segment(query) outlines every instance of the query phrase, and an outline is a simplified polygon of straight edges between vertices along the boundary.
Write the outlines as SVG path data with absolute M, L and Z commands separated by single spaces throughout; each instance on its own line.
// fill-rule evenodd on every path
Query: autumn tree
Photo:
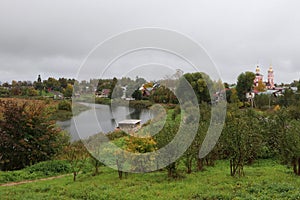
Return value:
M 264 81 L 260 80 L 259 79 L 258 84 L 254 89 L 258 91 L 259 92 L 265 92 L 266 90 L 266 84 L 262 82 Z
M 64 88 L 64 93 L 63 93 L 65 97 L 69 97 L 68 98 L 72 97 L 73 91 L 73 86 L 71 84 L 67 83 L 67 85 L 65 89 Z
M 162 85 L 153 91 L 150 97 L 150 100 L 156 103 L 174 103 L 172 104 L 178 103 L 178 101 L 174 93 L 168 88 Z
M 6 101 L 0 100 L 0 110 L 2 110 L 2 115 L 0 118 L 0 166 L 1 170 L 14 170 L 23 168 L 26 166 L 37 163 L 37 162 L 51 159 L 56 153 L 60 151 L 63 145 L 67 142 L 68 138 L 60 129 L 55 126 L 55 122 L 49 120 L 49 116 L 44 104 L 40 102 L 32 102 L 34 103 L 9 100 Z

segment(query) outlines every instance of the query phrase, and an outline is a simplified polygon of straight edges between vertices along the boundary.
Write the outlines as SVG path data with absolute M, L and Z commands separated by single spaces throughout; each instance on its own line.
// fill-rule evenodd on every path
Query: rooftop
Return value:
M 132 125 L 137 124 L 141 122 L 141 120 L 135 119 L 125 119 L 127 120 L 123 120 L 119 122 L 119 126 L 121 124 L 125 124 Z

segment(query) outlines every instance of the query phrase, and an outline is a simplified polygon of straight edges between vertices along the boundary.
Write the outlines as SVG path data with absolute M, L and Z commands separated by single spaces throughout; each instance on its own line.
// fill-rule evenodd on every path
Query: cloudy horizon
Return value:
M 1 83 L 16 80 L 36 80 L 39 73 L 43 78 L 52 77 L 59 77 L 76 78 L 78 69 L 91 50 L 97 45 L 112 36 L 128 30 L 137 29 L 144 27 L 157 27 L 178 32 L 191 38 L 203 47 L 217 67 L 221 77 L 224 82 L 234 83 L 240 73 L 247 71 L 255 72 L 256 64 L 260 64 L 262 73 L 266 79 L 268 67 L 272 64 L 275 74 L 275 83 L 289 83 L 300 78 L 300 57 L 297 55 L 300 49 L 300 14 L 298 10 L 300 2 L 293 0 L 240 1 L 230 0 L 181 1 L 167 0 L 140 1 L 136 0 L 87 1 L 73 0 L 54 1 L 47 0 L 43 1 L 33 0 L 24 1 L 18 0 L 1 0 L 0 5 L 0 79 Z M 117 76 L 127 74 L 129 69 L 123 69 L 119 68 L 107 75 Z M 96 75 L 89 78 L 96 78 L 101 75 Z M 179 61 L 176 68 L 181 68 Z M 157 65 L 152 69 L 157 72 Z M 181 46 L 175 42 L 174 46 Z M 159 73 L 164 74 L 163 70 Z

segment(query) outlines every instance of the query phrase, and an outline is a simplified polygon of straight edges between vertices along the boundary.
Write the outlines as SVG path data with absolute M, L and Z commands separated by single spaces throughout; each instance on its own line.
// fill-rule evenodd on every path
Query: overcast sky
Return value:
M 279 83 L 283 82 L 288 83 L 300 78 L 300 2 L 296 0 L 209 0 L 205 1 L 197 0 L 193 1 L 165 0 L 101 0 L 95 1 L 75 0 L 0 0 L 0 82 L 15 80 L 35 80 L 40 73 L 42 78 L 53 77 L 76 77 L 80 65 L 94 47 L 108 38 L 121 32 L 144 27 L 158 27 L 178 32 L 191 38 L 202 46 L 216 65 L 223 81 L 233 83 L 241 72 L 255 70 L 255 65 L 259 62 L 263 73 L 266 77 L 268 67 L 272 63 L 275 73 L 275 82 Z M 133 73 L 129 69 L 125 68 L 115 67 L 114 70 L 107 71 L 106 76 L 118 76 Z M 141 56 L 131 54 L 126 60 L 140 60 L 132 67 L 141 66 L 147 68 L 151 62 L 148 57 L 145 63 L 141 62 Z M 170 73 L 169 69 L 161 72 L 157 69 L 164 66 L 159 64 L 152 68 L 157 73 Z M 172 40 L 174 46 L 185 48 L 185 44 Z M 184 64 L 179 61 L 172 67 L 179 68 Z M 159 59 L 154 59 L 153 63 L 157 63 Z M 143 51 L 144 55 L 150 51 Z

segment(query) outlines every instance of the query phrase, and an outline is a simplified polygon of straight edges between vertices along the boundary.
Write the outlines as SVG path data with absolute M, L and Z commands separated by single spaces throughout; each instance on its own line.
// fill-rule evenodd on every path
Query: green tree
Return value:
M 4 87 L 0 87 L 0 97 L 8 97 L 10 93 L 8 89 Z
M 223 131 L 222 138 L 223 154 L 229 158 L 230 164 L 230 172 L 231 176 L 235 176 L 237 174 L 242 177 L 244 174 L 243 168 L 246 163 L 251 163 L 257 158 L 262 140 L 261 133 L 260 135 L 259 119 L 255 112 L 251 109 L 244 111 L 236 110 L 232 110 L 228 112 L 228 114 L 225 127 Z
M 140 90 L 138 89 L 134 91 L 132 95 L 132 99 L 133 98 L 136 100 L 141 100 L 142 98 L 142 94 Z
M 250 92 L 252 89 L 254 83 L 255 75 L 254 73 L 250 72 L 246 72 L 239 75 L 238 78 L 236 89 L 238 94 L 238 96 L 241 102 L 245 102 L 247 100 L 246 97 L 246 93 Z
M 240 102 L 237 94 L 237 91 L 234 87 L 231 91 L 230 99 L 230 103 L 237 104 L 237 106 Z
M 51 90 L 60 91 L 61 87 L 60 82 L 54 78 L 53 77 L 49 77 L 48 80 L 44 80 L 44 81 L 43 83 L 46 88 Z
M 167 120 L 167 121 L 163 128 L 159 133 L 155 134 L 154 139 L 156 142 L 157 148 L 160 149 L 164 147 L 171 142 L 175 135 L 177 134 L 179 127 L 180 121 L 179 123 L 180 118 L 176 118 L 175 120 Z M 177 169 L 177 165 L 176 161 L 174 162 L 169 162 L 176 156 L 177 150 L 178 149 L 168 149 L 168 154 L 162 159 L 166 160 L 163 162 L 170 163 L 166 168 L 168 173 L 168 177 L 176 178 L 178 176 Z
M 281 106 L 283 106 L 287 107 L 291 105 L 296 104 L 297 102 L 295 94 L 292 89 L 285 89 L 284 92 L 283 96 L 280 96 L 278 101 Z
M 61 87 L 65 89 L 67 88 L 68 84 L 68 80 L 65 78 L 59 78 L 58 81 L 59 82 Z
M 198 73 L 190 73 L 184 74 L 184 76 L 179 79 L 179 84 L 177 88 L 176 89 L 176 95 L 185 100 L 191 99 L 191 89 L 195 92 L 199 104 L 202 102 L 210 102 L 211 100 L 210 96 L 209 89 L 213 89 L 213 83 L 209 76 L 204 73 L 196 72 Z M 190 86 L 187 85 L 187 81 L 188 82 Z
M 203 170 L 204 164 L 204 160 L 206 160 L 208 165 L 209 163 L 209 159 L 211 164 L 213 164 L 213 160 L 210 160 L 210 155 L 211 157 L 212 153 L 207 156 L 205 157 L 207 158 L 199 158 L 199 150 L 201 149 L 202 145 L 210 124 L 210 115 L 211 115 L 210 111 L 210 106 L 206 103 L 201 103 L 200 106 L 200 116 L 199 127 L 197 133 L 193 142 L 190 146 L 185 153 L 183 157 L 184 163 L 187 169 L 187 173 L 191 173 L 194 160 L 196 160 L 197 166 L 197 170 L 199 171 Z M 189 129 L 189 127 L 186 128 Z M 185 130 L 188 131 L 190 130 Z
M 256 95 L 254 100 L 255 102 L 256 107 L 260 109 L 269 108 L 269 104 L 271 106 L 272 101 L 271 103 L 272 96 L 271 95 L 263 94 L 259 94 L 261 95 Z
M 285 131 L 282 132 L 283 134 L 280 141 L 280 151 L 282 160 L 287 164 L 291 164 L 293 168 L 294 173 L 299 176 L 300 176 L 300 122 L 297 120 L 293 120 L 288 122 L 288 126 L 286 127 Z
M 29 96 L 38 96 L 38 91 L 36 90 L 32 87 L 30 87 L 29 89 L 28 87 L 27 94 Z
M 284 164 L 291 165 L 295 174 L 300 176 L 300 121 L 296 119 L 291 114 L 289 110 L 285 109 L 281 109 L 275 113 L 272 119 L 273 125 L 272 129 L 273 135 L 276 131 L 276 135 L 274 135 L 274 139 L 270 138 L 275 142 L 275 152 L 280 156 L 281 160 Z
M 81 141 L 77 141 L 65 146 L 62 156 L 63 159 L 65 159 L 70 163 L 73 175 L 73 181 L 76 181 L 76 179 L 78 175 L 83 168 L 86 162 L 89 157 L 89 154 L 83 143 Z
M 66 100 L 63 100 L 59 102 L 58 106 L 58 110 L 72 111 L 72 106 L 70 101 Z

